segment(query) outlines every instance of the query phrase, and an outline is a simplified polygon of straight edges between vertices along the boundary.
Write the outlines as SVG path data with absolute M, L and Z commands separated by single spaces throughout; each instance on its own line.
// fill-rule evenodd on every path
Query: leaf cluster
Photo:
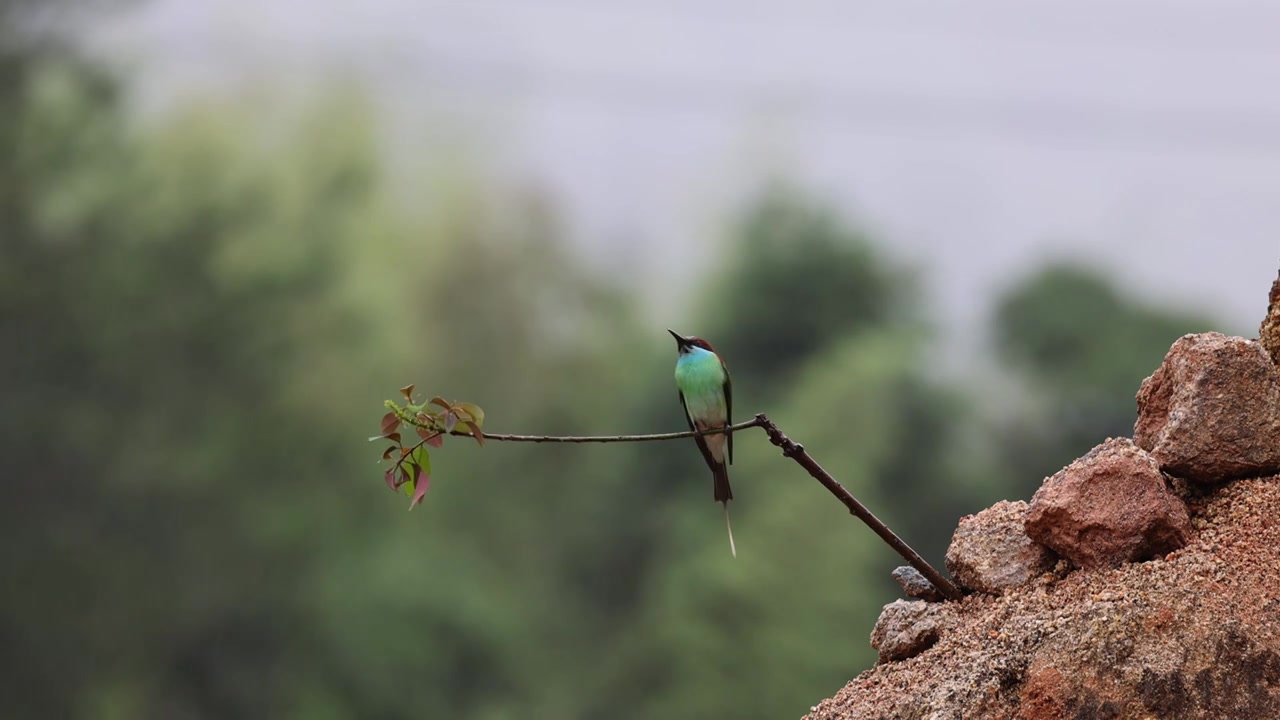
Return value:
M 413 403 L 414 384 L 399 389 L 406 403 L 402 406 L 391 400 L 384 402 L 389 411 L 380 419 L 381 434 L 370 438 L 370 442 L 388 439 L 392 444 L 386 447 L 381 456 L 382 461 L 390 462 L 384 473 L 385 482 L 393 491 L 402 489 L 411 499 L 410 509 L 421 503 L 430 484 L 431 465 L 428 447 L 441 448 L 448 434 L 469 434 L 480 446 L 484 445 L 483 425 L 485 416 L 484 411 L 474 403 L 450 401 L 436 395 L 423 404 Z M 410 445 L 405 445 L 400 429 L 402 425 L 412 428 L 420 440 Z M 466 433 L 458 431 L 459 424 L 467 428 Z

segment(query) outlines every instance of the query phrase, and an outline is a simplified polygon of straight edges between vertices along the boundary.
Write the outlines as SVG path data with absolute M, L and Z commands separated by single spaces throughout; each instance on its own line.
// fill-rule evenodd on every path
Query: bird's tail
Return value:
M 723 503 L 730 546 L 732 555 L 736 558 L 736 548 L 729 518 L 728 503 L 733 497 L 728 475 L 727 464 L 722 462 L 713 466 L 714 490 L 715 501 Z
M 711 468 L 713 473 L 714 485 L 714 498 L 716 502 L 726 503 L 733 498 L 732 491 L 729 480 L 727 466 L 723 461 L 718 463 L 713 463 Z
M 730 547 L 732 556 L 736 559 L 736 549 L 730 519 L 727 501 L 724 505 L 724 511 Z

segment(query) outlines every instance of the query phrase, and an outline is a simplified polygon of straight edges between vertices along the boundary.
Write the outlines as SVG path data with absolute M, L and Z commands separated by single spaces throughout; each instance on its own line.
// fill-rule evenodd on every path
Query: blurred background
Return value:
M 731 366 L 740 418 L 764 410 L 937 566 L 958 518 L 1002 498 L 1027 499 L 1044 477 L 1107 437 L 1131 433 L 1136 388 L 1179 334 L 1210 329 L 1253 336 L 1280 253 L 1280 87 L 1279 4 L 1256 1 L 969 3 L 673 3 L 164 0 L 0 0 L 0 391 L 5 502 L 1 503 L 0 693 L 9 718 L 796 718 L 874 661 L 867 637 L 881 605 L 900 595 L 887 574 L 899 559 L 755 433 L 739 439 L 733 472 L 738 559 L 730 558 L 705 467 L 692 443 L 555 447 L 451 442 L 434 454 L 434 485 L 420 509 L 385 489 L 370 436 L 401 384 L 483 405 L 491 431 L 583 434 L 682 430 L 668 327 L 711 339 Z

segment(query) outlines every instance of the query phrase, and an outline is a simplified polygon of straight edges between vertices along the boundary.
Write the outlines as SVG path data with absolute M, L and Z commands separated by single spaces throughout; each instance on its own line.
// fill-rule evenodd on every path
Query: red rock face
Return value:
M 1138 414 L 1133 440 L 1152 455 L 1166 473 L 1198 482 L 1219 482 L 1246 477 L 1264 476 L 1280 471 L 1280 372 L 1260 343 L 1214 333 L 1184 336 L 1173 345 L 1160 368 L 1143 382 L 1137 396 Z
M 941 718 L 1027 720 L 1159 718 L 1163 720 L 1277 720 L 1280 716 L 1280 515 L 1280 477 L 1238 481 L 1197 493 L 1188 501 L 1194 528 L 1189 545 L 1160 559 L 1113 568 L 1043 574 L 998 596 L 974 593 L 957 602 L 915 604 L 955 611 L 937 616 L 938 640 L 918 655 L 905 661 L 880 663 L 810 710 L 807 720 L 868 720 Z
M 947 566 L 962 585 L 979 590 L 956 602 L 895 602 L 885 607 L 871 639 L 882 661 L 811 711 L 806 720 L 884 720 L 888 718 L 990 718 L 1030 720 L 1138 718 L 1280 720 L 1280 474 L 1280 280 L 1276 280 L 1258 342 L 1211 333 L 1184 336 L 1173 345 L 1160 368 L 1141 385 L 1134 441 L 1111 438 L 1045 481 L 1028 504 L 1003 502 L 961 521 L 947 555 Z M 1048 547 L 1082 569 L 1065 573 L 1066 562 L 1045 573 L 1048 554 Z M 918 583 L 903 576 L 904 587 L 913 592 Z M 1172 492 L 1168 477 L 1183 478 Z
M 1022 585 L 1051 568 L 1057 559 L 1047 548 L 1032 541 L 1025 531 L 1025 520 L 1029 506 L 1024 502 L 1001 501 L 979 513 L 961 518 L 946 554 L 946 567 L 956 581 L 964 587 L 992 594 L 998 594 L 1008 589 Z
M 1169 490 L 1155 460 L 1127 439 L 1110 439 L 1048 479 L 1033 496 L 1026 519 L 1026 532 L 1031 539 L 1050 548 L 1082 568 L 1113 567 L 1129 562 L 1148 559 L 1183 547 L 1192 533 L 1185 504 Z

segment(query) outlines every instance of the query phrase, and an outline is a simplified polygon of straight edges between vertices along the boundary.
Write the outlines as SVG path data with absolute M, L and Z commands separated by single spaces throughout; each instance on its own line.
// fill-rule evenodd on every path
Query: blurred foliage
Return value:
M 1216 324 L 1202 315 L 1153 307 L 1123 296 L 1102 272 L 1082 265 L 1062 262 L 1050 264 L 1007 290 L 997 302 L 993 324 L 997 351 L 1006 364 L 1020 373 L 1029 391 L 1025 402 L 1005 417 L 1004 451 L 1007 463 L 1025 491 L 1033 491 L 1043 479 L 1106 438 L 1131 436 L 1136 412 L 1135 396 L 1141 381 L 1157 368 L 1172 343 L 1186 333 L 1213 330 Z
M 771 401 L 770 392 L 786 387 L 775 382 L 797 370 L 806 360 L 851 335 L 871 329 L 892 326 L 902 328 L 918 316 L 919 309 L 913 279 L 879 257 L 866 237 L 847 228 L 831 210 L 818 206 L 787 188 L 772 188 L 738 220 L 733 247 L 726 250 L 727 268 L 712 283 L 717 289 L 713 297 L 703 299 L 715 310 L 704 320 L 710 327 L 703 332 L 726 357 L 736 358 L 732 369 L 736 383 L 746 389 L 748 400 Z
M 477 446 L 460 438 L 432 457 L 432 498 L 411 515 L 383 486 L 368 436 L 386 388 L 412 381 L 487 408 L 497 430 L 565 435 L 682 429 L 666 326 L 711 338 L 733 371 L 739 420 L 762 410 L 936 564 L 957 519 L 1132 422 L 1132 392 L 1178 333 L 1207 323 L 1142 306 L 1088 270 L 1051 268 L 1010 291 L 995 312 L 1003 360 L 1020 371 L 1029 399 L 1010 414 L 991 413 L 987 392 L 938 376 L 915 279 L 832 213 L 793 192 L 770 191 L 746 208 L 725 240 L 730 264 L 713 269 L 688 315 L 657 324 L 609 278 L 589 274 L 564 246 L 553 205 L 428 162 L 410 206 L 386 185 L 377 124 L 358 92 L 337 92 L 273 127 L 260 126 L 255 109 L 231 104 L 189 107 L 145 126 L 126 115 L 116 81 L 59 46 L 6 43 L 0 70 L 0 448 L 5 458 L 2 558 L 8 580 L 0 601 L 0 688 L 10 717 L 161 718 L 281 717 L 652 718 L 676 716 L 795 717 L 872 662 L 867 637 L 880 605 L 896 597 L 886 573 L 899 560 L 762 438 L 749 432 L 736 445 L 734 523 L 740 557 L 730 559 L 709 478 L 692 442 L 599 446 Z

